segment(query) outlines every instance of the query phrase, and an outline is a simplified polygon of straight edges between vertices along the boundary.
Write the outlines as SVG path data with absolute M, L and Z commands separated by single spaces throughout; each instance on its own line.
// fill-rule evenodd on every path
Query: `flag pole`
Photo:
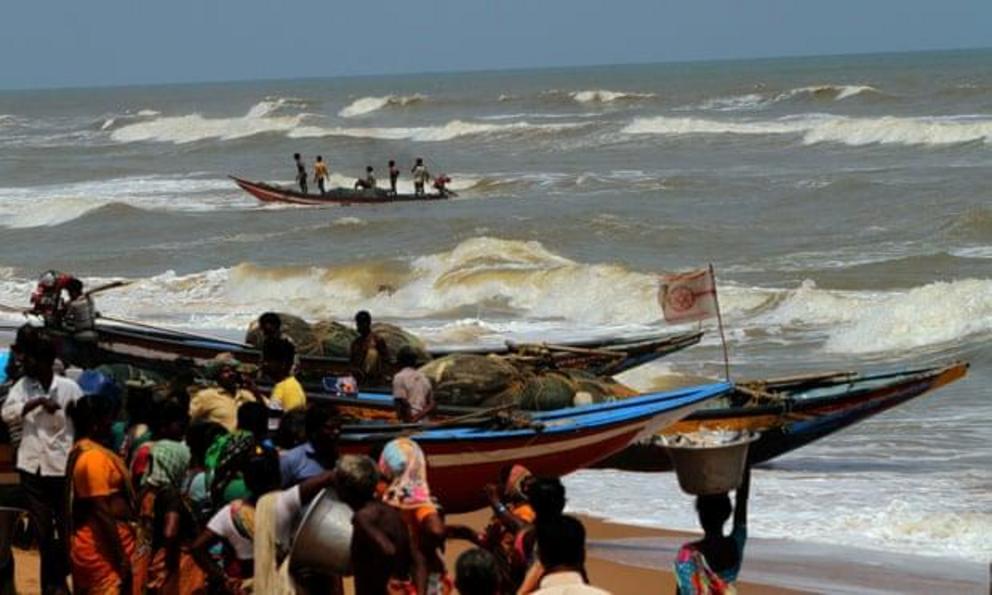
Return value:
M 714 300 L 718 322 L 719 331 L 722 345 L 725 369 L 725 378 L 727 382 L 731 382 L 730 373 L 729 354 L 725 336 L 721 310 L 719 302 L 718 293 L 716 286 L 716 279 L 713 264 L 709 263 L 709 273 L 713 283 L 713 292 Z

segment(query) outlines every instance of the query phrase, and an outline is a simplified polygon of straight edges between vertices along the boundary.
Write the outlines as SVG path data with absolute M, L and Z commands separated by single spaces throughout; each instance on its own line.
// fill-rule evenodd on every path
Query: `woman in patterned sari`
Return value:
M 74 423 L 76 440 L 68 459 L 67 474 L 69 479 L 67 496 L 71 551 L 70 557 L 74 592 L 83 595 L 117 595 L 142 593 L 143 585 L 133 578 L 133 569 L 141 567 L 143 561 L 136 545 L 136 520 L 134 494 L 124 461 L 104 445 L 109 443 L 114 410 L 113 403 L 104 396 L 93 395 L 84 397 L 69 406 L 68 413 Z
M 152 558 L 147 577 L 148 595 L 199 595 L 206 592 L 205 575 L 191 555 L 191 545 L 197 534 L 193 513 L 181 490 L 190 462 L 190 450 L 183 442 L 162 439 L 156 442 L 150 452 L 150 466 L 140 498 L 140 507 L 144 536 L 152 553 Z

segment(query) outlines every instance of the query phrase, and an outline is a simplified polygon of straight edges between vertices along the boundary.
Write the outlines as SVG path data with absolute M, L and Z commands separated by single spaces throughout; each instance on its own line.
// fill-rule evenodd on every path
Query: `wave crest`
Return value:
M 992 119 L 980 116 L 924 117 L 917 118 L 888 116 L 874 118 L 835 116 L 823 114 L 808 114 L 767 120 L 719 120 L 685 117 L 654 117 L 636 118 L 620 131 L 626 134 L 638 135 L 647 134 L 676 136 L 681 135 L 713 135 L 722 134 L 745 135 L 771 135 L 794 134 L 801 136 L 803 144 L 809 145 L 828 142 L 857 146 L 875 144 L 924 145 L 934 146 L 992 141 Z
M 423 102 L 427 100 L 427 95 L 415 94 L 414 95 L 402 96 L 391 95 L 383 96 L 375 96 L 363 97 L 354 101 L 339 111 L 338 115 L 345 118 L 355 117 L 364 115 L 389 107 L 403 107 Z
M 610 103 L 620 101 L 632 101 L 653 98 L 657 96 L 653 93 L 639 92 L 623 92 L 600 89 L 594 90 L 586 90 L 576 91 L 569 94 L 572 99 L 580 103 Z

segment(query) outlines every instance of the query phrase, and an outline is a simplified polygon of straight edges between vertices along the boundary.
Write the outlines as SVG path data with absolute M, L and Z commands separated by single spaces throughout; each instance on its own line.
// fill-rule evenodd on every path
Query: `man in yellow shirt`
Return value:
M 257 402 L 254 394 L 240 386 L 240 376 L 237 369 L 240 363 L 229 357 L 217 356 L 214 372 L 218 386 L 203 389 L 197 392 L 190 401 L 189 412 L 191 421 L 200 421 L 217 423 L 225 427 L 229 432 L 233 432 L 237 427 L 237 410 L 241 404 L 248 402 Z
M 314 180 L 317 185 L 321 195 L 325 195 L 325 182 L 329 177 L 329 173 L 326 164 L 323 160 L 321 155 L 317 155 L 314 167 Z
M 266 341 L 263 347 L 263 367 L 266 374 L 275 384 L 271 396 L 270 403 L 280 408 L 286 412 L 306 406 L 306 395 L 301 385 L 292 373 L 295 356 L 295 348 L 291 342 L 285 339 L 280 338 Z

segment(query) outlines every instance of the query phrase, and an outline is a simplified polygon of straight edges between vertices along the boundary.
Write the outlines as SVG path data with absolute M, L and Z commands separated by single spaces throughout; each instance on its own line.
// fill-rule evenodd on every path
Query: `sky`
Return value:
M 289 3 L 270 0 L 8 0 L 0 10 L 0 88 L 24 88 L 117 85 L 515 68 L 969 48 L 992 47 L 992 0 L 447 0 L 346 2 L 299 0 Z

